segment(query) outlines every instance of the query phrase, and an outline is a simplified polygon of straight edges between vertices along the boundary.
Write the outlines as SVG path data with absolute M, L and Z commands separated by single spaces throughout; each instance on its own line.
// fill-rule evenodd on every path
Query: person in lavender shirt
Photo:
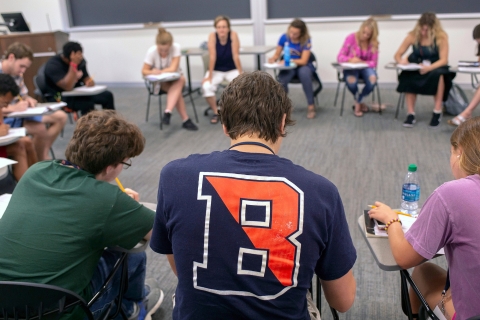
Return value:
M 425 203 L 416 222 L 412 226 L 408 232 L 404 235 L 396 213 L 386 205 L 380 202 L 374 203 L 377 207 L 369 211 L 370 217 L 389 224 L 387 230 L 391 249 L 398 266 L 406 269 L 416 266 L 411 276 L 432 309 L 438 306 L 447 319 L 465 319 L 480 314 L 480 233 L 478 229 L 480 222 L 480 116 L 467 120 L 456 128 L 450 139 L 451 145 L 450 168 L 456 180 L 446 182 L 435 190 Z M 449 269 L 450 287 L 443 298 L 442 292 L 446 284 L 447 272 L 436 264 L 423 262 L 434 257 L 437 251 L 444 247 Z M 413 312 L 418 311 L 420 303 L 416 295 L 410 292 L 410 297 Z
M 378 26 L 376 22 L 372 17 L 363 22 L 358 31 L 347 36 L 336 60 L 340 63 L 348 62 L 349 63 L 366 63 L 369 67 L 362 69 L 352 69 L 343 71 L 347 87 L 354 96 L 355 101 L 354 110 L 354 115 L 358 117 L 362 117 L 364 112 L 368 112 L 368 108 L 366 104 L 362 103 L 363 98 L 372 92 L 377 82 L 377 75 L 375 70 L 378 62 L 378 49 L 379 45 L 378 38 Z M 358 80 L 363 79 L 365 85 L 361 93 L 358 89 Z

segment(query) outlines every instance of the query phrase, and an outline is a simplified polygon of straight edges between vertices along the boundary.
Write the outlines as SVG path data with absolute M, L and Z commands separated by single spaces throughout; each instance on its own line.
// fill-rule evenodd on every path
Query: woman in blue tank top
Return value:
M 242 68 L 239 57 L 239 50 L 240 46 L 238 34 L 230 29 L 230 21 L 228 17 L 224 16 L 217 16 L 214 21 L 214 25 L 216 32 L 211 33 L 208 40 L 209 62 L 208 70 L 202 82 L 203 95 L 212 109 L 214 113 L 210 123 L 215 124 L 219 122 L 218 110 L 216 100 L 216 93 L 218 85 L 225 80 L 229 82 L 242 73 Z

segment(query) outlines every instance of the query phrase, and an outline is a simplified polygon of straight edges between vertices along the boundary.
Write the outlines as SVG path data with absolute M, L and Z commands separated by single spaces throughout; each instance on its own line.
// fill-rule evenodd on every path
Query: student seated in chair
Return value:
M 311 48 L 311 42 L 309 33 L 305 22 L 299 19 L 294 19 L 290 24 L 287 30 L 287 32 L 280 37 L 275 53 L 268 61 L 270 64 L 276 61 L 280 58 L 286 42 L 289 43 L 291 63 L 295 63 L 297 67 L 293 69 L 283 70 L 279 71 L 278 79 L 283 86 L 286 92 L 288 92 L 288 84 L 295 76 L 299 78 L 308 103 L 307 116 L 308 119 L 313 119 L 316 115 L 313 90 L 312 75 L 315 71 L 316 68 L 310 60 Z
M 154 219 L 154 212 L 139 203 L 139 194 L 129 188 L 123 192 L 115 185 L 110 184 L 125 168 L 131 165 L 131 159 L 143 151 L 145 139 L 137 126 L 126 121 L 114 111 L 93 111 L 80 119 L 65 152 L 66 160 L 43 161 L 31 167 L 17 185 L 9 204 L 0 222 L 0 281 L 22 281 L 55 285 L 75 292 L 88 301 L 99 290 L 121 253 L 103 248 L 116 246 L 130 249 L 143 239 L 149 239 Z M 132 317 L 146 313 L 148 318 L 159 306 L 164 296 L 155 280 L 145 283 L 146 254 L 142 252 L 128 254 L 128 289 L 121 304 L 127 316 Z M 120 272 L 111 287 L 91 308 L 96 318 L 118 295 Z M 78 314 L 72 314 L 70 319 L 78 319 Z M 140 310 L 141 305 L 146 306 L 146 310 Z
M 63 47 L 62 53 L 50 58 L 45 65 L 45 79 L 48 93 L 51 95 L 51 101 L 55 101 L 53 97 L 58 97 L 64 91 L 72 91 L 75 87 L 84 86 L 90 87 L 96 85 L 93 79 L 89 74 L 86 67 L 86 62 L 83 56 L 83 49 L 79 43 L 75 42 L 67 42 Z M 101 104 L 103 109 L 115 109 L 113 94 L 107 90 L 99 94 L 88 96 L 65 97 L 62 100 L 68 103 L 69 108 L 76 111 L 80 111 L 83 115 L 93 110 L 95 104 Z
M 361 69 L 352 69 L 343 71 L 345 82 L 348 89 L 354 96 L 355 101 L 354 110 L 354 115 L 358 117 L 362 117 L 364 112 L 368 112 L 368 106 L 362 102 L 363 98 L 372 92 L 376 84 L 377 80 L 376 68 L 378 61 L 378 51 L 379 47 L 378 36 L 378 28 L 377 23 L 372 17 L 362 23 L 358 31 L 347 36 L 336 60 L 340 63 L 350 62 L 348 63 L 366 63 L 369 67 Z M 365 85 L 361 93 L 358 89 L 358 80 L 363 79 Z
M 37 157 L 31 139 L 28 137 L 23 137 L 15 142 L 6 146 L 0 148 L 0 157 L 8 157 L 18 162 L 12 166 L 13 175 L 15 180 L 19 181 L 30 166 L 37 162 Z M 19 94 L 20 90 L 14 79 L 10 75 L 0 73 L 0 109 L 6 109 L 15 97 Z M 3 113 L 0 113 L 0 136 L 4 136 L 8 134 L 10 126 L 3 122 Z
M 179 44 L 173 42 L 172 34 L 163 28 L 159 28 L 156 38 L 156 45 L 149 48 L 145 57 L 142 72 L 142 76 L 153 75 L 158 75 L 164 73 L 180 72 L 180 67 L 181 50 Z M 183 90 L 185 83 L 185 78 L 182 74 L 179 79 L 167 82 L 155 83 L 155 91 L 159 92 L 161 90 L 167 92 L 167 105 L 163 117 L 163 124 L 169 125 L 172 111 L 176 108 L 182 119 L 182 127 L 187 130 L 195 131 L 199 128 L 190 120 L 186 111 L 185 102 L 183 96 Z
M 150 245 L 155 252 L 166 254 L 174 273 L 178 276 L 173 319 L 311 319 L 319 319 L 308 291 L 314 272 L 320 277 L 327 302 L 338 311 L 345 312 L 352 306 L 355 296 L 356 285 L 352 270 L 357 256 L 351 239 L 341 199 L 336 187 L 325 178 L 307 170 L 278 155 L 287 127 L 294 124 L 291 118 L 292 105 L 282 85 L 266 72 L 257 71 L 252 73 L 243 73 L 233 80 L 222 93 L 220 115 L 224 133 L 229 138 L 231 146 L 226 150 L 203 155 L 196 154 L 167 164 L 162 170 L 159 183 L 157 212 Z
M 49 151 L 59 134 L 66 124 L 67 116 L 65 112 L 59 109 L 51 114 L 20 119 L 18 118 L 5 118 L 4 123 L 8 124 L 12 127 L 20 127 L 23 125 L 26 129 L 28 134 L 32 136 L 37 156 L 40 161 L 49 159 Z M 28 90 L 24 82 L 23 75 L 27 68 L 29 68 L 33 60 L 33 51 L 25 44 L 16 42 L 8 47 L 5 55 L 5 59 L 0 62 L 0 73 L 8 74 L 13 77 L 20 88 L 20 93 L 7 108 L 3 108 L 3 113 L 8 116 L 9 112 L 23 111 L 30 107 L 35 107 L 38 101 L 28 95 Z

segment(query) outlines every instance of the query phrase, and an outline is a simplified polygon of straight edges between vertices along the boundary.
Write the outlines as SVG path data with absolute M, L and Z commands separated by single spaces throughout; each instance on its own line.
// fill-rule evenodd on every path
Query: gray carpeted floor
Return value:
M 382 115 L 367 112 L 362 118 L 355 118 L 351 109 L 352 99 L 348 92 L 343 117 L 339 117 L 340 107 L 333 107 L 335 89 L 325 89 L 319 96 L 320 103 L 315 120 L 306 119 L 306 101 L 300 87 L 293 87 L 290 94 L 295 106 L 293 115 L 297 122 L 295 126 L 290 128 L 288 137 L 284 141 L 280 155 L 318 174 L 325 176 L 338 187 L 343 200 L 351 234 L 356 247 L 358 256 L 354 271 L 357 282 L 357 296 L 354 306 L 340 319 L 404 319 L 400 304 L 400 278 L 398 272 L 384 272 L 378 268 L 357 227 L 356 220 L 369 203 L 379 199 L 394 207 L 400 205 L 401 187 L 409 163 L 417 163 L 421 182 L 421 205 L 436 187 L 453 178 L 449 168 L 450 136 L 454 129 L 445 122 L 452 117 L 445 116 L 439 128 L 433 130 L 428 127 L 433 107 L 433 97 L 419 97 L 417 104 L 417 123 L 413 129 L 402 128 L 402 123 L 405 117 L 405 110 L 400 111 L 399 121 L 393 120 L 398 94 L 393 90 L 381 89 L 382 101 L 389 105 Z M 222 134 L 221 125 L 211 125 L 203 113 L 207 105 L 203 98 L 195 93 L 195 101 L 199 118 L 199 132 L 190 132 L 182 129 L 179 114 L 173 113 L 172 124 L 159 131 L 158 98 L 153 98 L 149 123 L 145 122 L 147 94 L 145 88 L 113 88 L 117 110 L 140 127 L 146 138 L 146 148 L 142 155 L 134 159 L 132 167 L 122 172 L 120 178 L 123 184 L 140 192 L 142 201 L 155 202 L 160 169 L 170 161 L 194 153 L 208 153 L 215 150 L 223 150 L 229 146 L 229 140 Z M 171 319 L 172 304 L 171 297 L 176 287 L 176 279 L 164 257 L 154 253 L 148 249 L 148 277 L 159 279 L 166 296 L 161 308 L 154 316 L 154 320 Z M 53 147 L 57 158 L 63 157 L 66 145 L 73 132 L 74 125 L 68 124 L 63 138 L 59 138 Z M 323 302 L 322 307 L 323 320 L 332 318 Z M 445 267 L 445 258 L 438 258 L 434 261 Z M 191 104 L 187 103 L 188 113 L 194 118 Z M 468 97 L 473 96 L 471 90 L 466 90 Z M 480 115 L 478 109 L 475 115 Z

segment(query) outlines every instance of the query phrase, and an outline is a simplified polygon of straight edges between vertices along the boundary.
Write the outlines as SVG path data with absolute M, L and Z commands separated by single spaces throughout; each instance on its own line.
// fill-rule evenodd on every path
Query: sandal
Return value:
M 361 105 L 361 108 L 360 109 L 362 113 L 366 113 L 370 111 L 369 107 L 365 104 L 363 103 L 359 104 Z M 352 105 L 352 110 L 356 111 L 355 110 L 355 105 Z
M 452 126 L 458 126 L 467 120 L 463 117 L 464 116 L 458 115 L 452 119 L 447 121 L 448 124 Z
M 357 117 L 363 117 L 363 112 L 362 111 L 356 112 L 354 110 L 354 115 Z
M 214 114 L 210 120 L 210 123 L 213 124 L 217 124 L 219 121 L 219 114 Z
M 313 107 L 308 107 L 307 114 L 307 118 L 309 119 L 313 119 L 317 116 L 316 115 L 315 107 L 311 108 Z

